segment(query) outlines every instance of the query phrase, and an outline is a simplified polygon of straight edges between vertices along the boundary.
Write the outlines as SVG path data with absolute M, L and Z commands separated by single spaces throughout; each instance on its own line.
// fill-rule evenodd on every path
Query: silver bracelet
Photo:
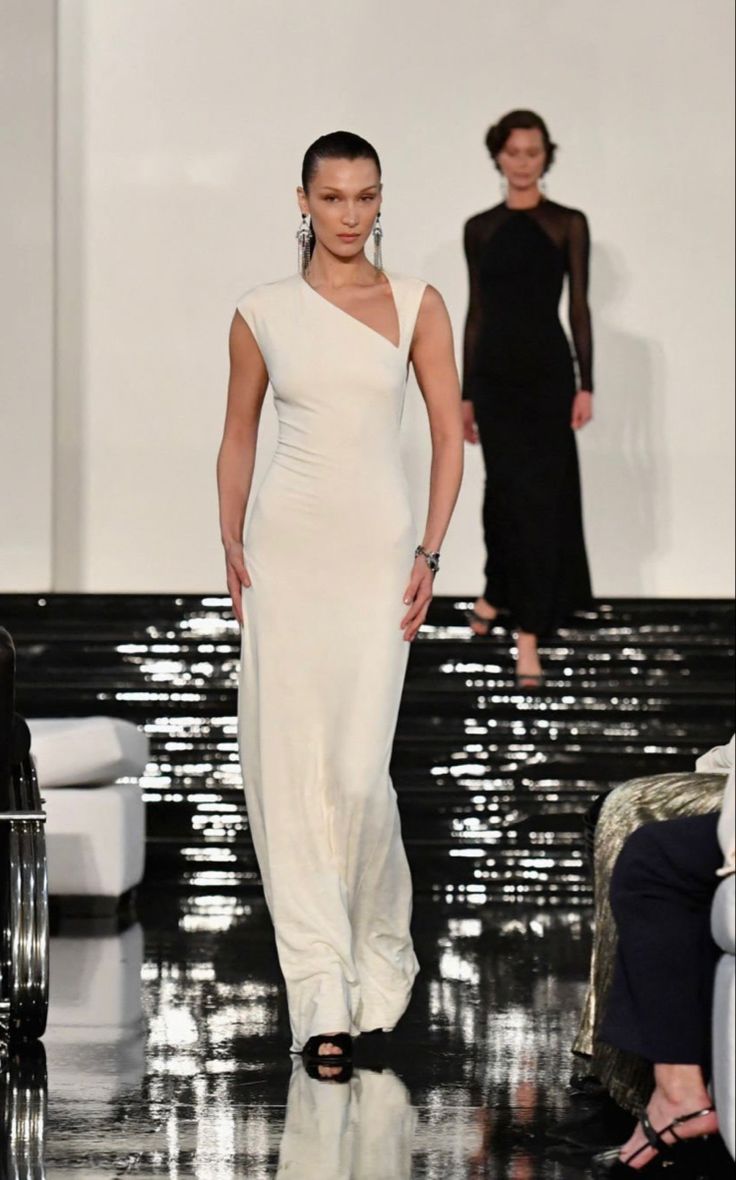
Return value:
M 430 570 L 435 574 L 439 571 L 440 565 L 440 551 L 430 552 L 425 549 L 422 545 L 418 545 L 414 554 L 415 558 L 423 556 Z

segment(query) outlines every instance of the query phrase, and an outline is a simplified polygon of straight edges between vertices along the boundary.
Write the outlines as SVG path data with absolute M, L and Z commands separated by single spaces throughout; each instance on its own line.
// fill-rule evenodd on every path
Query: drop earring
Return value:
M 506 177 L 503 173 L 500 173 L 499 183 L 502 201 L 506 201 L 508 197 L 508 192 L 509 188 L 508 181 Z
M 540 178 L 538 184 L 539 190 L 543 199 L 547 197 L 548 190 L 547 185 L 546 175 L 543 174 Z
M 373 230 L 374 252 L 374 266 L 379 270 L 383 270 L 383 256 L 382 252 L 383 230 L 381 220 L 381 213 L 379 212 L 376 219 Z
M 305 278 L 311 260 L 312 246 L 312 240 L 311 221 L 307 214 L 302 214 L 302 220 L 296 235 L 298 246 L 298 270 L 301 276 Z

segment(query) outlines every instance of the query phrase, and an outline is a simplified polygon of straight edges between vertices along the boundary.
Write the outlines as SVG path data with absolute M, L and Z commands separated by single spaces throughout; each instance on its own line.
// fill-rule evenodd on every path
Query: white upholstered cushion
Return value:
M 36 719 L 28 721 L 32 739 L 32 751 L 36 764 L 41 789 L 112 782 L 122 777 L 138 777 L 144 772 L 149 756 L 149 744 L 146 735 L 131 722 L 103 716 L 77 719 Z
M 736 878 L 732 875 L 719 886 L 715 896 L 712 914 L 712 927 L 714 939 L 725 952 L 719 963 L 715 982 L 713 1041 L 714 1045 L 713 1086 L 723 1138 L 732 1156 L 736 1157 L 736 959 L 734 955 L 734 939 L 736 919 Z
M 140 785 L 119 783 L 93 789 L 61 787 L 48 792 L 45 799 L 49 881 L 50 895 L 78 895 L 102 897 L 119 897 L 142 880 L 145 862 L 145 806 Z
M 722 950 L 733 956 L 736 952 L 736 876 L 732 875 L 723 881 L 717 890 L 714 898 L 711 916 L 711 927 L 714 940 Z
M 732 955 L 724 954 L 717 968 L 714 999 L 714 1044 L 713 1087 L 719 1118 L 721 1133 L 732 1157 L 736 1158 L 736 961 Z

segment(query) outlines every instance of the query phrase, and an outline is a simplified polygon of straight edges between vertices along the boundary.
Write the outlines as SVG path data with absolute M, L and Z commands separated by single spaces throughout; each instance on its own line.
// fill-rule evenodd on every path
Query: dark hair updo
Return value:
M 499 170 L 498 157 L 514 130 L 537 130 L 541 133 L 545 148 L 545 172 L 551 167 L 554 161 L 557 149 L 557 145 L 552 141 L 548 128 L 542 117 L 530 110 L 515 110 L 508 113 L 489 129 L 485 141 L 489 152 Z
M 352 161 L 358 159 L 367 159 L 375 161 L 380 177 L 382 172 L 380 160 L 377 151 L 367 140 L 356 134 L 345 131 L 337 131 L 319 137 L 307 150 L 302 164 L 302 186 L 306 193 L 318 169 L 320 162 L 324 160 L 348 159 Z

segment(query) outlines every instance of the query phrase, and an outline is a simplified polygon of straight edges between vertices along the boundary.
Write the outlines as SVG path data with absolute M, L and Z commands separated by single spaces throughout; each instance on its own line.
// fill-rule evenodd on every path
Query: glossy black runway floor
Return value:
M 463 615 L 469 602 L 438 598 L 412 649 L 395 742 L 392 773 L 400 803 L 405 841 L 417 889 L 438 899 L 568 906 L 591 901 L 590 885 L 581 842 L 581 816 L 595 797 L 615 784 L 639 775 L 692 769 L 697 755 L 730 737 L 734 718 L 734 605 L 720 601 L 613 600 L 576 615 L 542 651 L 548 676 L 542 692 L 530 694 L 515 689 L 510 635 L 500 624 L 487 638 L 472 637 Z M 258 876 L 245 813 L 238 759 L 236 717 L 240 635 L 226 598 L 210 596 L 114 595 L 0 595 L 0 618 L 18 645 L 18 707 L 29 717 L 80 716 L 103 713 L 130 719 L 145 728 L 151 742 L 151 760 L 141 785 L 147 805 L 148 875 L 162 884 L 199 890 L 258 891 Z
M 48 1078 L 48 1107 L 26 1159 L 35 1166 L 4 1175 L 91 1180 L 122 1176 L 211 1180 L 564 1180 L 589 1176 L 590 1152 L 561 1142 L 560 1121 L 573 1119 L 579 1133 L 598 1142 L 624 1137 L 628 1124 L 568 1100 L 569 1049 L 580 1004 L 589 943 L 587 916 L 578 912 L 462 911 L 425 901 L 418 905 L 415 926 L 422 971 L 407 1018 L 386 1044 L 358 1040 L 355 1074 L 345 1086 L 314 1081 L 288 1055 L 288 1028 L 269 925 L 262 903 L 204 894 L 188 895 L 148 890 L 141 897 L 142 922 L 115 933 L 70 925 L 52 940 L 53 997 L 50 1026 L 44 1041 Z M 43 1087 L 34 1088 L 30 1060 L 26 1057 L 25 1102 L 43 1106 Z M 712 1153 L 702 1176 L 731 1176 L 734 1167 Z M 43 1064 L 36 1060 L 36 1084 Z
M 499 626 L 486 641 L 469 638 L 460 603 L 440 599 L 412 654 L 392 767 L 417 894 L 415 937 L 422 970 L 407 1018 L 386 1042 L 359 1041 L 353 1078 L 340 1086 L 312 1081 L 288 1055 L 289 1035 L 272 936 L 257 880 L 242 801 L 235 743 L 237 633 L 222 599 L 195 597 L 0 596 L 0 616 L 19 646 L 19 708 L 36 717 L 109 712 L 142 723 L 151 738 L 152 756 L 142 786 L 149 807 L 148 866 L 135 921 L 119 931 L 65 918 L 52 941 L 52 1020 L 42 1046 L 6 1064 L 0 1097 L 5 1118 L 0 1177 L 93 1180 L 126 1176 L 239 1180 L 555 1180 L 589 1177 L 592 1151 L 627 1138 L 628 1118 L 568 1094 L 572 1043 L 587 973 L 590 938 L 589 888 L 580 817 L 596 794 L 633 775 L 691 768 L 698 752 L 727 739 L 733 727 L 733 611 L 728 603 L 604 603 L 572 623 L 545 652 L 549 675 L 544 691 L 534 697 L 514 689 L 508 634 Z M 693 1177 L 732 1177 L 735 1168 L 713 1143 Z M 12 1133 L 25 1122 L 33 1131 L 26 1145 Z

